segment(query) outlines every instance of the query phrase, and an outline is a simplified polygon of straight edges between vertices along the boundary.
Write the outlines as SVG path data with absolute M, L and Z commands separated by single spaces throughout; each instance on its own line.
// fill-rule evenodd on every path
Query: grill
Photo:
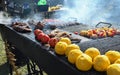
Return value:
M 2 38 L 3 36 L 4 40 L 6 40 L 11 44 L 12 44 L 17 48 L 30 59 L 36 63 L 39 67 L 40 68 L 44 69 L 44 71 L 45 71 L 50 75 L 62 75 L 60 74 L 65 75 L 69 75 L 67 74 L 74 75 L 81 75 L 79 74 L 88 75 L 106 75 L 106 72 L 98 72 L 93 69 L 89 70 L 91 71 L 83 72 L 78 70 L 74 65 L 70 64 L 66 58 L 67 57 L 57 55 L 53 50 L 53 49 L 47 47 L 39 43 L 35 39 L 33 32 L 29 33 L 22 33 L 22 34 L 15 31 L 8 25 L 0 25 L 0 30 L 2 34 Z M 103 54 L 110 49 L 117 50 L 119 51 L 120 47 L 120 41 L 117 40 L 120 40 L 120 36 L 118 35 L 115 36 L 111 38 L 112 37 L 110 37 L 99 39 L 94 40 L 90 39 L 80 36 L 74 36 L 80 38 L 81 40 L 81 42 L 80 43 L 76 43 L 81 47 L 81 50 L 85 50 L 89 47 L 95 47 L 99 49 L 100 49 L 101 54 Z
M 25 59 L 22 58 L 24 58 L 24 56 L 21 58 L 18 58 L 20 61 L 16 62 L 18 64 L 23 65 L 27 63 L 28 63 L 29 59 L 36 63 L 36 64 L 40 69 L 45 71 L 49 75 L 107 75 L 106 72 L 100 72 L 96 71 L 92 68 L 91 70 L 85 72 L 81 71 L 78 70 L 75 66 L 75 65 L 70 64 L 65 56 L 61 56 L 56 54 L 53 49 L 54 48 L 49 48 L 49 47 L 43 44 L 42 44 L 36 40 L 33 32 L 38 22 L 36 20 L 32 20 L 32 21 L 27 22 L 32 30 L 31 32 L 27 33 L 22 33 L 18 32 L 11 27 L 11 25 L 7 25 L 1 24 L 0 27 L 0 31 L 2 35 L 4 41 L 8 40 L 8 44 L 14 45 L 16 49 L 17 49 L 20 51 L 18 54 L 18 57 L 20 57 L 20 53 L 28 57 Z M 49 33 L 53 30 L 57 28 L 58 28 L 63 31 L 67 31 L 68 33 L 72 34 L 73 37 L 76 37 L 80 39 L 80 42 L 75 42 L 76 44 L 80 46 L 81 50 L 84 52 L 87 48 L 91 47 L 95 47 L 99 49 L 101 53 L 101 54 L 105 54 L 108 50 L 113 50 L 120 51 L 120 35 L 115 35 L 114 37 L 110 37 L 102 38 L 93 39 L 86 37 L 85 37 L 78 35 L 73 34 L 74 31 L 80 32 L 81 30 L 85 30 L 102 27 L 105 25 L 108 27 L 112 27 L 112 24 L 103 22 L 100 22 L 94 26 L 87 25 L 82 23 L 79 23 L 76 19 L 76 18 L 69 21 L 60 20 L 56 19 L 48 19 L 40 20 L 39 24 L 40 23 L 44 23 L 41 25 L 45 27 L 42 27 L 43 31 L 48 34 Z M 52 0 L 47 0 L 51 2 L 48 5 L 52 6 L 57 5 L 55 4 L 57 3 Z M 25 60 L 27 61 L 25 62 L 21 62 Z M 16 52 L 12 52 L 16 54 L 17 54 Z M 19 12 L 22 10 L 18 10 Z M 23 13 L 24 15 L 26 14 L 24 13 Z M 117 28 L 117 27 L 118 26 L 114 27 Z M 35 69 L 34 71 L 36 72 Z M 22 60 L 19 59 L 23 59 Z M 61 5 L 61 2 L 60 3 Z

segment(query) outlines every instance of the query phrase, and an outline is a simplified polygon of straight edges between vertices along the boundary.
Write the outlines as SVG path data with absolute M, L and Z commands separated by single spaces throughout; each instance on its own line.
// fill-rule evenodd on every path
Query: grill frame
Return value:
M 65 56 L 60 56 L 56 54 L 53 50 L 53 49 L 50 48 L 50 49 L 44 45 L 35 40 L 34 34 L 32 32 L 30 33 L 19 33 L 14 30 L 10 27 L 6 25 L 1 24 L 0 27 L 0 31 L 2 35 L 2 38 L 7 40 L 17 48 L 24 54 L 29 57 L 32 61 L 36 62 L 36 63 L 41 69 L 42 67 L 44 71 L 48 73 L 48 75 L 69 75 L 67 74 L 74 75 L 81 75 L 79 74 L 88 75 L 106 75 L 106 72 L 98 72 L 93 69 L 93 68 L 89 71 L 86 72 L 80 71 L 73 65 L 68 62 Z M 112 38 L 109 37 L 109 38 L 93 40 L 89 39 L 87 41 L 81 42 L 79 44 L 81 48 L 82 51 L 83 49 L 83 51 L 90 46 L 90 47 L 93 46 L 98 46 L 97 43 L 99 43 L 101 40 L 101 44 L 103 43 L 105 44 L 104 48 L 102 47 L 104 52 L 109 48 L 111 48 L 111 46 L 115 46 L 113 48 L 115 49 L 116 47 L 120 48 L 120 43 L 119 41 L 113 39 L 115 39 L 116 39 L 120 40 L 120 36 L 116 36 Z M 115 44 L 111 45 L 112 44 L 110 43 L 114 41 Z M 83 39 L 85 39 L 84 36 Z M 115 42 L 117 41 L 117 43 Z M 107 45 L 108 44 L 110 45 Z M 101 52 L 101 49 L 100 50 Z

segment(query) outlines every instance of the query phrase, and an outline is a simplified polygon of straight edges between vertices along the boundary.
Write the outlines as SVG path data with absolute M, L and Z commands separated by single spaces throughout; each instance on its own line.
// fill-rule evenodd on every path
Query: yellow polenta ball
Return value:
M 60 39 L 60 42 L 66 42 L 69 46 L 71 44 L 71 40 L 69 38 L 63 37 Z
M 108 66 L 107 71 L 107 75 L 120 75 L 120 64 L 110 64 L 112 65 Z
M 120 64 L 120 58 L 118 59 L 113 63 Z
M 78 56 L 75 64 L 77 68 L 78 69 L 82 71 L 87 71 L 91 69 L 92 67 L 92 58 L 86 54 L 83 54 Z
M 80 47 L 78 45 L 74 44 L 71 44 L 67 46 L 65 53 L 66 56 L 68 56 L 69 52 L 74 49 L 80 50 Z
M 67 47 L 67 44 L 64 42 L 58 42 L 55 46 L 55 52 L 60 55 L 64 55 Z
M 89 49 L 85 50 L 85 54 L 89 55 L 93 60 L 97 55 L 100 55 L 100 51 L 96 48 L 94 47 L 90 47 L 92 48 L 87 48 Z
M 108 66 L 110 65 L 110 62 L 107 56 L 103 55 L 99 55 L 95 57 L 93 61 L 93 66 L 96 71 L 106 71 Z
M 112 50 L 110 50 L 105 53 L 105 54 L 109 59 L 111 63 L 114 63 L 119 57 L 120 59 L 120 53 L 118 51 Z
M 73 64 L 76 62 L 77 57 L 83 53 L 82 51 L 78 49 L 79 50 L 71 50 L 68 55 L 68 61 Z

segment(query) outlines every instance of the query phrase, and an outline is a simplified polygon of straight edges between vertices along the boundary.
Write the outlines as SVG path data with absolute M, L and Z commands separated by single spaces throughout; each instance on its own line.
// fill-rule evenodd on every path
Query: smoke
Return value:
M 107 22 L 115 24 L 119 24 L 120 18 L 120 0 L 64 0 L 64 7 L 68 9 L 67 12 L 58 13 L 61 14 L 60 17 L 60 19 L 67 19 L 71 17 L 73 18 L 77 18 L 78 21 L 85 24 L 91 25 L 95 25 L 99 22 L 101 21 L 103 22 Z
M 37 13 L 36 14 L 30 15 L 25 21 L 27 22 L 31 20 L 37 21 L 37 22 L 41 21 L 44 17 L 43 14 Z
M 0 23 L 3 24 L 10 24 L 12 19 L 8 17 L 9 15 L 5 12 L 1 12 L 0 10 Z

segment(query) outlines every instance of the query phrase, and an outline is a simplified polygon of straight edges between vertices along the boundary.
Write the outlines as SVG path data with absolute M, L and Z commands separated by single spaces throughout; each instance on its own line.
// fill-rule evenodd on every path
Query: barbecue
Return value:
M 8 31 L 6 32 L 7 34 L 9 30 L 9 33 L 16 34 L 16 37 L 18 37 L 18 36 L 16 33 L 20 32 L 25 33 L 25 34 L 25 38 L 31 39 L 28 41 L 36 44 L 37 42 L 38 44 L 38 46 L 44 48 L 45 46 L 45 51 L 47 48 L 48 52 L 49 53 L 53 53 L 51 54 L 59 57 L 60 56 L 61 58 L 61 55 L 57 54 L 54 50 L 55 44 L 53 46 L 54 41 L 52 40 L 51 44 L 49 41 L 49 39 L 53 39 L 57 41 L 55 42 L 59 42 L 61 39 L 62 38 L 68 38 L 72 41 L 70 42 L 73 43 L 77 45 L 78 46 L 80 46 L 80 50 L 84 52 L 87 48 L 94 47 L 99 49 L 102 55 L 103 54 L 104 54 L 111 49 L 118 51 L 119 51 L 120 45 L 119 47 L 120 42 L 118 41 L 120 36 L 117 34 L 119 34 L 119 30 L 112 28 L 108 26 L 109 27 L 97 27 L 94 29 L 99 29 L 101 32 L 101 29 L 105 31 L 109 30 L 114 30 L 116 35 L 110 37 L 102 38 L 94 36 L 88 36 L 88 32 L 89 31 L 90 32 L 91 28 L 88 27 L 89 29 L 90 30 L 86 31 L 84 31 L 78 35 L 74 34 L 73 32 L 77 30 L 77 29 L 73 29 L 73 27 L 77 27 L 76 28 L 82 26 L 82 27 L 85 26 L 87 28 L 85 24 L 79 23 L 75 21 L 70 21 L 66 22 L 61 20 L 55 19 L 44 19 L 39 21 L 33 20 L 26 22 L 28 23 L 24 22 L 19 22 L 21 21 L 16 22 L 12 22 L 12 24 L 4 27 L 7 28 Z M 70 64 L 65 56 L 62 56 L 63 60 L 65 63 L 69 64 L 69 68 L 71 65 L 75 70 L 72 71 L 79 71 L 74 73 L 76 74 L 85 73 L 80 71 L 82 70 L 77 69 L 79 68 Z M 38 39 L 36 35 L 35 34 L 34 36 L 32 31 L 37 30 L 35 29 L 40 29 L 42 34 L 42 38 L 40 40 L 40 38 Z M 97 75 L 99 75 L 99 71 L 98 73 L 94 68 L 89 69 L 91 70 L 84 72 L 89 75 L 89 73 Z M 6 35 L 6 36 L 10 41 L 11 42 L 15 44 L 9 37 L 10 37 L 9 34 Z M 100 72 L 104 75 L 106 75 L 106 73 L 104 72 Z M 32 33 L 27 34 L 26 33 L 26 32 L 30 32 Z M 81 34 L 83 35 L 84 34 L 85 36 L 81 36 Z M 20 38 L 20 36 L 24 36 L 24 35 L 19 35 Z M 78 28 L 78 29 L 80 32 L 81 30 Z M 15 32 L 10 32 L 15 30 Z M 30 41 L 30 40 L 34 40 L 35 41 Z M 49 46 L 52 44 L 52 47 Z M 20 40 L 15 40 L 17 41 L 21 40 L 19 39 Z M 94 30 L 93 28 L 92 32 Z M 75 30 L 74 31 L 70 31 L 73 30 Z M 25 41 L 24 39 L 23 41 Z M 103 43 L 105 44 L 102 44 Z M 62 50 L 62 47 L 61 48 Z M 69 71 L 68 72 L 69 74 Z
M 66 71 L 61 73 L 62 73 L 68 74 L 71 73 L 72 74 L 71 72 L 73 72 L 73 75 L 76 74 L 77 75 L 77 74 L 81 74 L 81 73 L 87 74 L 87 75 L 93 75 L 94 74 L 94 75 L 101 75 L 102 74 L 102 75 L 106 75 L 106 73 L 105 72 L 98 72 L 93 69 L 91 69 L 90 71 L 82 72 L 76 69 L 77 68 L 72 65 L 67 60 L 65 56 L 59 56 L 59 55 L 56 55 L 56 53 L 54 53 L 54 50 L 52 49 L 51 48 L 49 49 L 50 48 L 44 45 L 43 45 L 40 43 L 38 44 L 38 42 L 35 41 L 35 36 L 33 36 L 33 33 L 30 33 L 31 34 L 19 35 L 19 34 L 17 34 L 18 33 L 12 30 L 11 30 L 11 27 L 7 26 L 4 27 L 3 25 L 1 25 L 2 26 L 2 29 L 0 29 L 0 30 L 2 30 L 2 31 L 5 30 L 4 34 L 2 33 L 2 35 L 4 35 L 9 40 L 9 42 L 16 44 L 15 46 L 17 46 L 21 50 L 22 49 L 22 52 L 26 51 L 26 48 L 30 50 L 27 50 L 28 52 L 27 53 L 29 55 L 30 53 L 33 55 L 34 54 L 34 55 L 37 55 L 37 56 L 34 56 L 35 57 L 34 60 L 37 60 L 38 58 L 43 57 L 45 56 L 46 57 L 48 53 L 48 55 L 51 55 L 47 57 L 45 60 L 47 60 L 48 58 L 49 57 L 49 59 L 51 59 L 52 60 L 52 62 L 48 62 L 51 63 L 52 65 L 53 61 L 55 62 L 55 60 L 59 60 L 59 61 L 56 61 L 56 63 L 59 63 L 59 65 L 56 64 L 56 65 L 54 64 L 55 67 L 57 68 L 60 67 L 61 65 L 62 67 L 65 66 L 65 64 L 67 64 L 66 67 L 63 68 L 66 68 L 66 69 L 69 68 L 69 70 L 71 70 L 71 71 Z M 120 36 L 115 36 L 111 38 L 110 37 L 107 37 L 107 39 L 104 39 L 104 38 L 103 39 L 97 39 L 97 40 L 87 39 L 87 38 L 83 37 L 80 36 L 80 37 L 79 36 L 76 36 L 77 38 L 80 38 L 82 40 L 79 43 L 75 43 L 79 45 L 82 51 L 86 50 L 88 47 L 91 47 L 93 46 L 101 50 L 100 51 L 103 54 L 108 51 L 109 49 L 114 49 L 119 51 L 119 48 L 120 48 L 119 44 L 120 44 L 120 42 L 118 40 L 120 40 L 119 38 Z M 23 41 L 26 43 L 26 47 L 23 46 L 22 42 L 23 43 Z M 43 55 L 41 55 L 39 54 L 39 51 L 41 52 L 41 51 L 43 51 L 42 53 L 43 53 Z M 11 39 L 11 35 L 17 36 L 16 37 L 12 37 L 12 39 Z M 14 38 L 16 38 L 16 37 L 21 37 L 21 38 L 18 38 L 18 39 L 14 39 Z M 42 62 L 43 64 L 49 64 L 45 62 Z M 55 58 L 53 59 L 52 56 L 54 56 L 58 58 Z M 30 47 L 30 45 L 29 44 L 31 44 L 32 45 L 32 47 Z M 31 53 L 31 49 L 33 50 L 32 53 Z M 44 61 L 44 60 L 39 59 L 39 60 Z M 45 69 L 50 69 L 50 68 L 45 68 Z M 42 47 L 42 49 L 41 48 L 39 49 L 39 47 Z M 56 70 L 57 71 L 57 73 L 60 71 Z M 73 69 L 70 68 L 71 66 Z M 24 37 L 21 37 L 21 36 L 24 36 Z M 24 39 L 21 39 L 21 38 L 24 38 Z M 27 40 L 27 39 L 30 39 L 30 40 Z M 30 41 L 30 40 L 33 40 L 33 41 Z M 55 72 L 52 72 L 52 73 L 55 73 Z M 35 51 L 37 50 L 38 52 Z M 19 42 L 18 44 L 17 42 Z M 61 60 L 61 62 L 59 62 Z M 45 51 L 45 54 L 44 51 Z M 63 63 L 63 64 L 60 63 Z M 52 70 L 49 70 L 52 71 Z M 28 43 L 28 42 L 30 42 Z M 103 44 L 103 43 L 105 43 Z M 23 48 L 23 47 L 25 47 Z M 33 48 L 33 47 L 35 47 Z M 42 49 L 44 49 L 42 50 Z M 25 53 L 26 54 L 26 52 Z M 35 52 L 33 53 L 33 52 Z M 46 52 L 48 52 L 46 53 Z M 38 53 L 36 54 L 36 53 Z M 31 58 L 33 57 L 33 56 Z M 37 56 L 39 56 L 37 57 Z M 75 69 L 73 70 L 73 69 Z M 75 37 L 75 36 L 74 36 Z M 14 39 L 14 40 L 13 40 Z M 34 44 L 33 43 L 34 43 Z M 25 45 L 25 44 L 24 44 Z M 31 48 L 31 49 L 30 48 Z M 38 49 L 37 48 L 38 48 Z M 60 59 L 60 60 L 59 60 Z M 39 62 L 40 63 L 40 62 Z M 64 65 L 63 64 L 64 64 Z M 74 72 L 73 71 L 74 71 Z
M 91 11 L 90 11 L 86 13 L 86 8 L 82 7 L 81 7 L 79 12 L 78 8 L 79 8 L 78 5 L 71 5 L 75 8 L 70 7 L 70 8 L 66 13 L 62 12 L 62 16 L 58 14 L 60 14 L 58 7 L 56 9 L 53 5 L 53 7 L 50 12 L 46 10 L 47 11 L 37 11 L 30 14 L 35 14 L 37 13 L 41 15 L 37 16 L 38 17 L 28 16 L 29 20 L 24 18 L 24 19 L 20 18 L 20 21 L 13 22 L 10 24 L 1 24 L 0 27 L 0 31 L 2 35 L 2 37 L 6 44 L 6 49 L 12 49 L 14 45 L 14 47 L 16 51 L 15 53 L 9 50 L 8 51 L 12 52 L 12 53 L 17 55 L 17 50 L 19 50 L 18 52 L 19 56 L 23 54 L 26 58 L 27 62 L 26 62 L 29 74 L 39 74 L 43 75 L 42 74 L 43 69 L 48 75 L 81 75 L 79 74 L 86 75 L 107 75 L 112 71 L 108 71 L 108 67 L 117 63 L 119 63 L 118 61 L 120 57 L 120 34 L 119 25 L 115 25 L 107 20 L 108 18 L 105 20 L 100 20 L 102 15 L 98 15 L 97 16 L 97 18 L 93 19 L 92 20 L 93 16 L 97 14 L 102 14 L 100 13 L 94 13 L 92 7 L 91 9 L 93 13 L 93 14 L 95 14 L 90 16 L 91 12 Z M 46 6 L 48 7 L 50 5 L 47 5 L 46 0 L 42 0 L 46 3 L 42 5 L 41 6 Z M 96 22 L 93 20 L 100 21 L 95 25 L 94 26 L 92 22 Z M 35 70 L 37 65 L 40 70 Z M 120 75 L 118 71 L 119 70 L 114 70 L 118 72 L 118 75 Z M 85 6 L 89 5 L 90 4 L 86 3 Z M 85 15 L 87 15 L 86 17 L 83 15 L 83 11 Z M 106 14 L 104 14 L 104 17 L 106 17 Z M 41 8 L 40 6 L 36 6 L 36 7 L 40 7 Z M 33 65 L 31 65 L 31 62 L 32 62 Z M 94 9 L 95 11 L 98 9 Z M 100 16 L 100 18 L 98 18 L 98 16 Z M 25 60 L 21 60 L 21 62 L 23 61 Z M 51 14 L 49 13 L 54 12 Z M 77 1 L 76 4 L 78 4 Z M 82 5 L 81 3 L 80 6 Z M 92 5 L 95 6 L 97 5 Z M 109 16 L 108 14 L 107 17 Z M 60 18 L 55 18 L 58 17 Z M 86 20 L 89 19 L 91 20 Z M 20 50 L 20 55 L 19 53 Z

